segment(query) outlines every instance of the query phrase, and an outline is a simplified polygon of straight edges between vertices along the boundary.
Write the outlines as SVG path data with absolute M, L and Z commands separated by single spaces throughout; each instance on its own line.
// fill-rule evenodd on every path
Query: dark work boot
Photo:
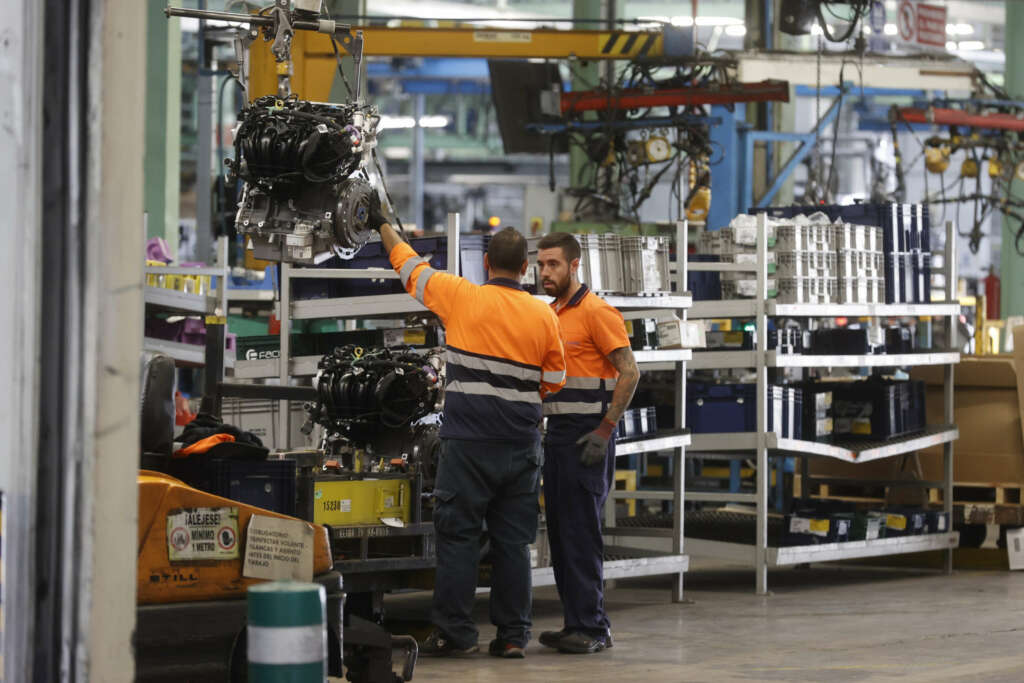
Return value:
M 426 656 L 445 657 L 455 657 L 471 655 L 479 651 L 478 645 L 474 644 L 468 647 L 461 647 L 449 640 L 447 636 L 439 629 L 435 629 L 419 647 L 419 653 Z
M 605 635 L 592 636 L 585 633 L 576 631 L 568 633 L 558 640 L 557 648 L 560 652 L 574 654 L 589 654 L 599 652 L 609 647 L 611 638 Z
M 490 655 L 496 657 L 521 659 L 525 658 L 525 647 L 502 639 L 495 639 L 490 642 L 488 651 Z
M 568 630 L 563 628 L 561 631 L 545 631 L 540 634 L 539 638 L 539 642 L 543 645 L 551 648 L 558 649 L 561 638 L 569 634 Z

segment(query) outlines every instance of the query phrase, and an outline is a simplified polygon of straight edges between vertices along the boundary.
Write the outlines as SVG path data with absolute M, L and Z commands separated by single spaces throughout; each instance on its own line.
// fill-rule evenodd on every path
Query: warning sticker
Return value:
M 426 329 L 421 327 L 414 328 L 397 328 L 384 330 L 383 337 L 385 346 L 409 345 L 410 346 L 421 346 L 426 344 Z
M 528 31 L 474 31 L 473 36 L 474 42 L 520 43 L 532 43 L 532 33 Z
M 190 508 L 174 510 L 167 516 L 167 539 L 169 560 L 173 562 L 202 560 L 226 560 L 239 558 L 238 537 L 238 507 L 217 507 L 215 508 Z
M 810 534 L 820 536 L 828 536 L 830 522 L 827 519 L 823 520 L 799 517 L 793 516 L 790 521 L 790 533 L 799 534 Z
M 304 522 L 297 520 L 275 518 L 259 515 L 253 515 L 247 529 L 246 546 L 243 577 L 260 579 L 310 581 L 313 576 L 313 528 Z

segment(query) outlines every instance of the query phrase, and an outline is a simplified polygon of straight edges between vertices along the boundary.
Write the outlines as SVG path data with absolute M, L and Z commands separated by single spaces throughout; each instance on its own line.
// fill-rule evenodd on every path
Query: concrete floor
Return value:
M 755 597 L 751 570 L 703 565 L 694 561 L 686 582 L 688 604 L 670 604 L 668 583 L 654 578 L 622 581 L 605 595 L 615 637 L 614 649 L 588 656 L 561 655 L 538 644 L 539 631 L 562 628 L 560 604 L 553 587 L 535 590 L 535 631 L 525 660 L 501 660 L 482 653 L 466 659 L 421 658 L 414 677 L 415 683 L 525 681 L 556 683 L 612 681 L 645 683 L 693 681 L 852 681 L 875 680 L 924 681 L 1024 681 L 1024 573 L 994 572 L 959 572 L 951 576 L 923 571 L 825 566 L 771 572 L 769 582 L 773 596 Z M 391 596 L 385 601 L 390 618 L 415 620 L 428 617 L 430 594 Z M 483 651 L 495 633 L 487 618 L 486 596 L 478 596 L 475 613 Z

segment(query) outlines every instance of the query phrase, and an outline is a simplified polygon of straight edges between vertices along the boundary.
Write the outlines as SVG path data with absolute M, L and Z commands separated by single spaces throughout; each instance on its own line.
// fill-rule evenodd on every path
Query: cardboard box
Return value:
M 681 349 L 704 348 L 706 344 L 705 331 L 703 321 L 666 320 L 658 322 L 657 328 L 658 344 L 659 349 L 669 350 L 674 349 Z
M 1017 570 L 1024 569 L 1024 528 L 1008 530 L 1006 531 L 1008 561 L 1010 570 Z

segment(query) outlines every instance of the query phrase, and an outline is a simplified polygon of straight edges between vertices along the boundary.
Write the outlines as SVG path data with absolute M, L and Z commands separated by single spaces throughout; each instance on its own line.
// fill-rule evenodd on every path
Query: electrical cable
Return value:
M 849 0 L 841 4 L 851 5 L 855 11 L 846 28 L 846 32 L 841 36 L 833 35 L 823 12 L 824 7 L 834 18 L 841 19 L 831 8 L 831 0 L 820 0 L 816 8 L 818 21 L 824 35 L 830 42 L 846 42 L 853 34 L 861 20 L 870 10 L 870 3 L 866 0 Z
M 405 238 L 405 230 L 400 218 L 395 210 L 395 206 L 386 184 L 382 167 L 380 163 L 376 148 L 373 148 L 372 155 L 376 170 L 380 179 L 381 187 L 384 193 L 389 206 L 392 210 L 400 234 Z
M 349 100 L 354 100 L 356 96 L 344 72 L 342 64 L 342 59 L 338 48 L 337 41 L 332 33 L 330 36 L 331 43 L 337 66 L 337 70 L 342 80 L 348 94 Z M 321 11 L 325 13 L 328 21 L 333 21 L 331 17 L 328 5 L 326 0 L 322 0 L 321 5 Z
M 833 200 L 833 184 L 835 177 L 835 171 L 840 123 L 842 112 L 843 99 L 844 93 L 843 78 L 846 62 L 845 60 L 841 63 L 839 75 L 839 90 L 836 117 L 833 123 L 833 131 L 829 169 L 825 189 L 826 197 Z

